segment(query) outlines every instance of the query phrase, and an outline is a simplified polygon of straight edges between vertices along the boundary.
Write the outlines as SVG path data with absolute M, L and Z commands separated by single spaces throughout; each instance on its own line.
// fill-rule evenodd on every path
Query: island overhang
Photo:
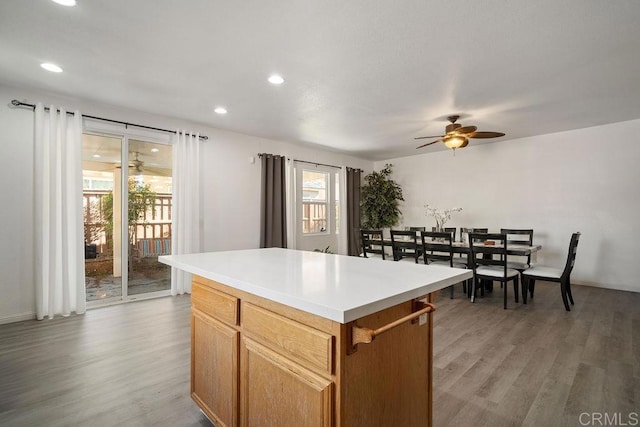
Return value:
M 404 262 L 397 262 L 279 248 L 266 248 L 177 255 L 160 256 L 159 261 L 179 269 L 222 283 L 239 290 L 334 321 L 345 324 L 409 300 L 423 296 L 471 278 L 473 273 L 469 270 Z

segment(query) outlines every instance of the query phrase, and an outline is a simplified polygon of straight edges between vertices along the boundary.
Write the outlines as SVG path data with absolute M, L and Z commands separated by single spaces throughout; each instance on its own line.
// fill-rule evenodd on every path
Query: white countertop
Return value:
M 341 323 L 347 323 L 364 316 L 460 282 L 472 277 L 472 271 L 438 266 L 430 266 L 403 261 L 397 262 L 277 248 L 269 248 L 180 255 L 159 256 L 159 261 L 185 271 L 190 272 L 252 294 Z

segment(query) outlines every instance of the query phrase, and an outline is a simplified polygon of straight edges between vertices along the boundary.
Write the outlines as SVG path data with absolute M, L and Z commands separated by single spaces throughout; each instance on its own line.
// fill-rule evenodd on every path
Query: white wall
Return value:
M 576 283 L 640 292 L 640 266 L 636 254 L 640 229 L 640 119 L 616 124 L 476 146 L 472 140 L 469 146 L 456 152 L 448 151 L 376 162 L 375 168 L 380 170 L 386 162 L 394 164 L 392 177 L 403 187 L 404 197 L 402 226 L 434 226 L 435 222 L 423 212 L 425 203 L 441 208 L 462 207 L 463 211 L 453 215 L 447 226 L 489 227 L 490 231 L 497 231 L 501 228 L 534 228 L 534 242 L 544 245 L 537 261 L 563 268 L 565 263 L 571 232 L 582 231 L 573 278 Z
M 640 140 L 640 120 L 481 146 L 471 145 L 453 155 L 450 151 L 390 160 L 394 165 L 394 178 L 402 185 L 405 196 L 403 225 L 432 225 L 434 220 L 424 215 L 423 204 L 428 203 L 441 207 L 464 207 L 447 226 L 486 226 L 495 230 L 501 227 L 533 227 L 536 241 L 544 246 L 538 260 L 559 266 L 564 262 L 571 231 L 583 232 L 574 277 L 577 282 L 610 288 L 640 291 L 640 264 L 635 261 L 640 209 Z M 0 323 L 31 318 L 34 312 L 33 253 L 33 114 L 30 110 L 8 108 L 11 99 L 35 102 L 55 103 L 93 115 L 172 129 L 178 127 L 207 134 L 211 139 L 203 145 L 203 190 L 204 250 L 253 248 L 259 245 L 260 168 L 256 153 L 268 152 L 310 161 L 363 168 L 367 173 L 374 166 L 372 162 L 317 149 L 229 132 L 188 122 L 30 90 L 0 85 L 0 120 L 2 152 L 0 156 L 0 187 L 3 197 L 0 218 Z M 256 164 L 250 164 L 248 157 L 256 157 Z M 376 162 L 376 170 L 386 162 Z
M 230 132 L 176 119 L 127 110 L 90 101 L 70 98 L 0 84 L 0 121 L 2 152 L 0 159 L 0 183 L 3 197 L 0 212 L 0 312 L 0 323 L 32 318 L 34 313 L 33 234 L 33 112 L 27 109 L 7 107 L 12 99 L 33 103 L 39 101 L 61 105 L 69 110 L 80 109 L 82 113 L 168 129 L 179 128 L 196 131 L 209 136 L 209 140 L 202 145 L 203 234 L 205 251 L 252 248 L 259 247 L 260 164 L 257 154 L 263 152 L 286 155 L 298 159 L 337 165 L 345 165 L 371 171 L 373 162 L 318 149 Z M 255 164 L 249 162 L 249 157 L 255 157 Z
M 256 154 L 263 152 L 285 155 L 291 158 L 341 166 L 357 167 L 369 172 L 373 169 L 373 162 L 307 147 L 217 130 L 212 130 L 207 132 L 212 141 L 204 145 L 206 162 L 203 166 L 203 181 L 206 194 L 204 198 L 204 217 L 208 219 L 205 224 L 204 243 L 206 251 L 226 249 L 235 249 L 254 248 L 259 246 L 260 196 L 260 160 Z M 249 164 L 249 157 L 255 157 L 255 164 Z

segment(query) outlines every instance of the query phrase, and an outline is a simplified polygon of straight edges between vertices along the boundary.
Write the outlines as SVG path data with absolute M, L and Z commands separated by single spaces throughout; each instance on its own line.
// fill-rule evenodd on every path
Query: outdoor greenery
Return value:
M 366 183 L 361 190 L 361 211 L 362 219 L 361 223 L 363 228 L 374 229 L 390 228 L 397 224 L 402 213 L 399 208 L 399 201 L 404 201 L 402 189 L 398 183 L 389 178 L 392 173 L 392 164 L 386 164 L 384 168 L 377 172 L 375 171 L 365 176 Z
M 100 205 L 100 201 L 95 199 L 89 199 L 87 207 L 83 209 L 84 238 L 85 244 L 91 244 L 98 241 L 102 235 L 104 224 L 100 221 L 102 211 Z
M 129 179 L 128 184 L 128 227 L 129 245 L 135 245 L 136 230 L 138 225 L 144 225 L 145 212 L 154 206 L 157 195 L 148 184 L 144 185 L 139 183 L 134 179 Z M 113 229 L 113 192 L 109 192 L 103 199 L 102 210 L 102 218 L 104 218 L 104 231 L 108 237 L 107 241 L 112 241 Z

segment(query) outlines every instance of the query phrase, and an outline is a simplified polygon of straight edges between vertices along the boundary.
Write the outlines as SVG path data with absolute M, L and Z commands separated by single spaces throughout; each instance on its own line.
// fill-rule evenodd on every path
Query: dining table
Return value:
M 531 260 L 535 262 L 537 252 L 542 249 L 542 245 L 538 244 L 529 245 L 527 244 L 512 244 L 507 244 L 507 255 L 518 256 L 527 256 L 531 255 Z M 451 241 L 452 253 L 468 255 L 470 252 L 469 241 Z M 480 282 L 487 292 L 492 292 L 493 288 L 493 282 L 484 280 Z M 418 254 L 417 258 L 421 258 L 421 241 L 418 239 L 416 251 Z M 392 241 L 389 239 L 383 239 L 384 245 L 392 247 Z M 485 242 L 477 242 L 473 245 L 485 246 Z M 467 258 L 467 268 L 470 268 L 469 264 Z M 436 241 L 430 241 L 430 243 L 439 243 Z M 500 247 L 500 245 L 491 245 L 495 247 Z M 467 297 L 471 297 L 470 291 Z M 446 246 L 444 241 L 442 246 Z M 470 289 L 469 285 L 466 289 Z M 455 263 L 460 264 L 460 261 Z
M 542 249 L 542 245 L 538 244 L 531 245 L 525 244 L 509 244 L 507 247 L 507 254 L 515 256 L 523 256 L 534 255 L 538 251 Z M 470 252 L 469 243 L 467 242 L 454 241 L 452 244 L 452 249 L 454 253 L 462 253 L 467 254 Z M 483 245 L 484 243 L 478 241 L 477 245 Z M 495 245 L 495 247 L 500 247 L 499 245 Z
M 542 245 L 538 244 L 531 245 L 525 244 L 509 244 L 507 248 L 507 254 L 515 256 L 524 256 L 535 255 L 538 251 L 542 249 Z M 464 241 L 452 241 L 452 250 L 454 254 L 468 254 L 470 251 L 469 243 Z M 392 247 L 392 241 L 386 238 L 382 240 L 385 246 Z M 422 243 L 418 239 L 417 248 L 419 250 Z M 476 245 L 484 245 L 484 242 L 477 242 Z M 432 241 L 429 243 L 439 243 L 436 241 Z

